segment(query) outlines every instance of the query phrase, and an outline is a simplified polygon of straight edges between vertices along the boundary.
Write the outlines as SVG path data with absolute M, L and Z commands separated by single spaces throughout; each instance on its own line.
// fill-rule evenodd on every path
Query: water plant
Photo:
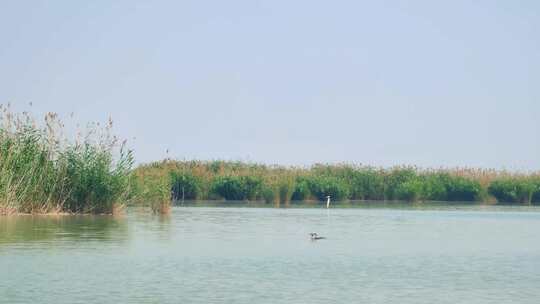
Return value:
M 424 189 L 425 185 L 422 180 L 418 178 L 413 178 L 415 179 L 410 179 L 406 181 L 399 184 L 393 192 L 395 198 L 399 200 L 403 200 L 408 201 L 415 202 L 425 198 L 425 191 Z
M 282 204 L 286 206 L 290 205 L 295 190 L 297 177 L 295 171 L 288 171 L 280 168 L 276 169 L 269 169 L 267 174 L 262 177 L 263 181 L 262 190 L 261 194 L 264 199 L 266 203 L 272 203 L 276 206 L 281 206 Z
M 347 183 L 340 179 L 336 177 L 328 176 L 313 176 L 308 179 L 308 183 L 310 191 L 318 200 L 322 201 L 326 200 L 326 196 L 330 196 L 335 200 L 339 201 L 348 199 L 350 191 Z
M 262 180 L 255 176 L 218 176 L 212 181 L 211 192 L 227 200 L 255 200 L 260 197 L 262 186 Z
M 536 179 L 528 178 L 507 178 L 509 177 L 495 180 L 489 185 L 488 190 L 489 194 L 493 195 L 499 202 L 530 204 L 534 201 L 537 201 L 537 193 L 540 193 L 539 184 Z
M 384 187 L 383 194 L 384 192 L 384 198 L 388 200 L 393 200 L 400 199 L 398 191 L 403 191 L 405 187 L 411 189 L 411 185 L 414 185 L 411 181 L 417 178 L 417 172 L 414 168 L 410 167 L 395 167 L 388 171 L 383 173 Z M 409 183 L 405 186 L 401 186 L 406 183 Z
M 263 200 L 276 206 L 287 205 L 295 201 L 310 201 L 315 200 L 324 201 L 327 195 L 332 196 L 333 200 L 397 200 L 421 202 L 426 201 L 457 201 L 461 202 L 496 201 L 503 203 L 508 201 L 494 190 L 488 191 L 489 185 L 502 178 L 515 180 L 520 178 L 505 171 L 475 169 L 424 169 L 408 166 L 386 168 L 376 168 L 351 164 L 316 164 L 311 167 L 294 167 L 274 166 L 233 161 L 200 161 L 196 160 L 184 161 L 167 160 L 162 162 L 157 162 L 150 166 L 144 165 L 134 171 L 154 169 L 160 171 L 163 176 L 171 176 L 171 190 L 174 197 L 179 197 L 179 186 L 184 184 L 184 198 L 189 199 Z M 540 183 L 532 183 L 532 189 L 539 189 L 529 192 L 530 201 L 540 200 Z M 528 199 L 519 201 L 527 204 Z M 497 182 L 493 187 L 497 187 Z
M 171 191 L 172 187 L 171 180 L 171 175 L 168 171 L 164 170 L 161 163 L 157 162 L 138 167 L 133 173 L 133 188 L 129 201 L 131 204 L 143 206 L 149 206 L 154 213 L 164 214 L 169 212 L 172 204 L 172 196 Z
M 316 164 L 310 167 L 279 166 L 235 161 L 165 160 L 140 165 L 134 169 L 132 152 L 126 148 L 126 144 L 111 134 L 112 120 L 102 128 L 97 124 L 90 125 L 86 132 L 72 139 L 65 136 L 63 124 L 55 113 L 48 113 L 41 123 L 27 113 L 13 113 L 7 106 L 0 106 L 0 213 L 24 212 L 29 213 L 52 212 L 87 213 L 112 213 L 127 203 L 148 206 L 156 213 L 169 213 L 173 200 L 199 200 L 214 199 L 237 200 L 263 200 L 277 206 L 288 205 L 295 201 L 324 201 L 328 195 L 334 200 L 397 200 L 418 202 L 427 201 L 449 201 L 524 204 L 540 203 L 540 174 L 535 172 L 527 174 L 487 169 L 458 168 L 450 169 L 422 169 L 410 166 L 380 168 L 351 164 Z
M 195 200 L 200 198 L 201 194 L 202 182 L 200 178 L 194 175 L 190 172 L 173 171 L 170 176 L 171 180 L 171 184 L 172 198 L 175 200 Z
M 101 129 L 98 124 L 90 125 L 86 133 L 73 140 L 68 140 L 63 134 L 63 124 L 55 113 L 47 113 L 44 120 L 41 124 L 28 113 L 13 113 L 9 106 L 0 106 L 0 213 L 12 213 L 16 212 L 33 213 L 56 212 L 93 213 L 111 213 L 119 208 L 126 202 L 130 188 L 130 178 L 133 159 L 131 151 L 126 149 L 125 142 L 120 142 L 116 137 L 111 135 L 112 121 Z
M 305 176 L 298 176 L 296 180 L 295 186 L 293 191 L 291 199 L 294 201 L 302 201 L 307 200 L 309 199 L 311 195 L 309 181 Z

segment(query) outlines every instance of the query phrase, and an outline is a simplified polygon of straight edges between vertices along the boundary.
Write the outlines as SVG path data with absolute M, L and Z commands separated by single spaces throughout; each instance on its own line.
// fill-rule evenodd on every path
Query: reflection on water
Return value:
M 0 217 L 0 303 L 360 303 L 536 303 L 540 297 L 540 246 L 538 234 L 540 230 L 540 210 L 536 207 L 510 207 L 449 205 L 339 204 L 328 210 L 317 203 L 304 207 L 292 204 L 292 208 L 269 208 L 265 205 L 209 202 L 197 204 L 207 207 L 193 207 L 187 202 L 184 207 L 175 207 L 169 216 L 153 216 L 146 209 L 130 208 L 124 217 L 100 216 L 34 216 Z M 314 231 L 328 239 L 312 242 L 307 234 Z
M 93 215 L 76 215 L 72 216 L 60 215 L 23 215 L 21 216 L 0 216 L 0 245 L 10 243 L 42 242 L 40 244 L 45 244 L 51 240 L 67 242 L 71 241 L 75 242 L 86 241 L 106 241 L 110 240 L 119 241 L 127 238 L 127 227 L 125 218 L 121 216 Z

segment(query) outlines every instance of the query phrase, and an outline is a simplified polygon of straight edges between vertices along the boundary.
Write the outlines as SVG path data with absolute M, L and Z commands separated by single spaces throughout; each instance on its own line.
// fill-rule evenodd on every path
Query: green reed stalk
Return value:
M 36 120 L 27 113 L 13 114 L 8 107 L 0 105 L 0 213 L 11 213 L 15 212 L 32 213 L 66 212 L 75 213 L 111 213 L 126 202 L 130 191 L 130 179 L 133 162 L 132 152 L 125 149 L 125 142 L 121 143 L 111 135 L 112 121 L 103 129 L 92 127 L 81 141 L 69 141 L 63 135 L 63 125 L 55 113 L 49 113 L 45 116 L 44 123 L 40 126 Z
M 317 164 L 310 167 L 294 167 L 276 166 L 230 161 L 201 161 L 197 160 L 183 161 L 168 160 L 140 166 L 135 171 L 143 175 L 151 171 L 164 176 L 170 176 L 168 182 L 172 185 L 168 190 L 177 198 L 181 186 L 190 193 L 188 199 L 260 200 L 277 206 L 288 205 L 293 201 L 325 200 L 326 196 L 331 196 L 333 200 L 395 200 L 419 202 L 426 201 L 491 202 L 540 203 L 540 179 L 537 173 L 523 174 L 514 174 L 504 171 L 465 168 L 447 169 L 421 169 L 416 167 L 406 166 L 387 168 L 378 168 L 348 164 Z M 500 179 L 507 179 L 519 185 L 501 187 Z

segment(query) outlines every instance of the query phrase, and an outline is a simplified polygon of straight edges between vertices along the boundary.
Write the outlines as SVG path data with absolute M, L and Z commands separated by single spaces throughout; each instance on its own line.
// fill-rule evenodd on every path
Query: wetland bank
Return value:
M 523 173 L 471 168 L 439 169 L 426 169 L 409 166 L 381 168 L 352 164 L 316 164 L 308 167 L 281 166 L 233 161 L 165 160 L 134 166 L 134 153 L 126 147 L 126 141 L 122 141 L 112 134 L 112 119 L 104 126 L 93 124 L 83 133 L 74 138 L 67 137 L 62 122 L 55 113 L 48 113 L 42 122 L 37 120 L 29 113 L 13 113 L 9 107 L 1 106 L 0 111 L 0 212 L 4 214 L 17 213 L 68 213 L 111 214 L 127 206 L 150 206 L 155 213 L 168 213 L 174 201 L 195 200 L 257 201 L 278 206 L 289 206 L 294 203 L 323 201 L 328 195 L 335 201 L 396 201 L 420 203 L 433 201 L 444 202 L 466 202 L 472 204 L 500 204 L 531 205 L 540 203 L 540 176 L 538 172 Z

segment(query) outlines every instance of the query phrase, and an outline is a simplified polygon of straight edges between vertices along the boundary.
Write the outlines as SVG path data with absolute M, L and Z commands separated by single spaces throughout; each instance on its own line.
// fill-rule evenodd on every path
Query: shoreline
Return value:
M 534 204 L 528 205 L 520 204 L 489 202 L 467 202 L 445 201 L 431 201 L 417 202 L 394 200 L 349 200 L 343 201 L 333 202 L 329 209 L 347 209 L 357 207 L 386 207 L 386 209 L 401 209 L 405 207 L 508 207 L 540 208 L 540 204 Z M 209 208 L 243 207 L 262 208 L 291 209 L 316 208 L 325 209 L 326 203 L 319 201 L 293 201 L 288 204 L 277 204 L 267 203 L 262 200 L 253 201 L 215 200 L 187 200 L 182 203 L 181 201 L 175 201 L 171 203 L 170 208 L 194 207 Z M 136 205 L 125 206 L 120 212 L 108 213 L 81 213 L 59 212 L 33 213 L 16 212 L 8 213 L 0 213 L 0 217 L 29 217 L 33 216 L 40 217 L 67 217 L 88 216 L 92 217 L 97 216 L 124 216 L 128 209 L 147 209 L 149 215 L 153 213 L 150 206 Z

